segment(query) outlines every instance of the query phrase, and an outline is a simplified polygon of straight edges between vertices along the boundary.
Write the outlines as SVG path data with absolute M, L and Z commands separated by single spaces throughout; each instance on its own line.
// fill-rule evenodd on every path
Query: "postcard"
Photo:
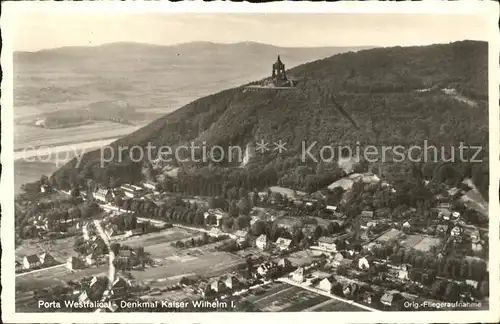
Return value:
M 9 323 L 123 323 L 318 322 L 374 323 L 496 322 L 499 317 L 499 220 L 499 186 L 498 6 L 491 2 L 397 2 L 277 3 L 259 4 L 215 2 L 100 2 L 4 2 L 2 18 L 2 71 L 1 162 L 2 320 Z

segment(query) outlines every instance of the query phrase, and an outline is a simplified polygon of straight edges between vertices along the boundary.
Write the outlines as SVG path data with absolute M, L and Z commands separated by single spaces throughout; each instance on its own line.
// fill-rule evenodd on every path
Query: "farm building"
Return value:
M 25 256 L 23 259 L 23 269 L 31 269 L 39 267 L 41 264 L 39 257 L 36 255 L 28 255 L 30 256 Z
M 261 234 L 256 240 L 256 245 L 259 249 L 264 250 L 268 248 L 268 244 L 269 244 L 267 237 L 265 234 Z

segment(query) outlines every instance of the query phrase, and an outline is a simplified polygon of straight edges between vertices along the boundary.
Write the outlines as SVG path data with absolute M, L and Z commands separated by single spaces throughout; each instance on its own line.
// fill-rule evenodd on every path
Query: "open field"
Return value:
M 273 283 L 263 287 L 262 289 L 258 289 L 255 294 L 251 295 L 245 299 L 250 302 L 255 306 L 262 311 L 275 312 L 319 311 L 325 311 L 327 307 L 329 311 L 361 311 L 356 307 L 327 297 L 313 292 L 283 283 Z
M 74 237 L 70 237 L 61 239 L 53 240 L 49 240 L 40 242 L 32 240 L 24 240 L 20 246 L 16 248 L 15 253 L 17 259 L 21 260 L 25 256 L 35 254 L 40 254 L 46 252 L 50 254 L 59 262 L 64 262 L 71 256 L 78 255 L 74 250 L 73 252 Z
M 19 150 L 32 147 L 47 146 L 56 146 L 59 144 L 86 142 L 93 140 L 106 139 L 119 137 L 130 133 L 139 128 L 138 126 L 131 126 L 105 121 L 100 121 L 91 124 L 83 125 L 69 128 L 49 129 L 39 127 L 23 125 L 16 125 L 14 129 L 14 150 Z
M 132 275 L 138 280 L 145 281 L 171 277 L 186 274 L 195 274 L 208 277 L 221 275 L 228 272 L 228 271 L 244 261 L 231 254 L 224 252 L 206 252 L 202 255 L 197 256 L 183 255 L 179 256 L 177 255 L 166 258 L 161 266 L 145 269 L 145 271 L 132 271 Z

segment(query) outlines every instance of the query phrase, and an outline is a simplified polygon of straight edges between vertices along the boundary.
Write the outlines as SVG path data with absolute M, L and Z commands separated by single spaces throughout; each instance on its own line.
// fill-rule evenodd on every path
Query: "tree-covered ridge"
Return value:
M 243 169 L 232 168 L 227 164 L 183 164 L 181 179 L 203 179 L 208 183 L 213 180 L 220 187 L 227 181 L 250 189 L 282 182 L 295 189 L 305 189 L 308 185 L 305 177 L 315 175 L 317 167 L 313 162 L 304 163 L 298 160 L 302 142 L 311 143 L 318 140 L 318 145 L 400 145 L 406 147 L 423 144 L 424 139 L 429 145 L 444 146 L 447 152 L 457 148 L 462 141 L 465 145 L 481 145 L 484 149 L 480 156 L 485 162 L 475 165 L 456 163 L 451 166 L 451 182 L 458 183 L 465 177 L 475 177 L 479 188 L 484 194 L 487 190 L 488 150 L 487 67 L 488 45 L 482 42 L 465 41 L 450 44 L 401 48 L 383 48 L 341 54 L 325 59 L 302 65 L 287 72 L 300 81 L 295 91 L 282 92 L 244 92 L 242 87 L 227 90 L 197 100 L 159 119 L 112 144 L 113 148 L 138 145 L 144 147 L 149 143 L 157 147 L 165 145 L 174 147 L 190 141 L 226 147 L 230 145 L 246 146 L 260 140 L 271 142 L 281 140 L 287 143 L 287 152 L 281 155 L 271 154 L 256 157 Z M 121 163 L 111 162 L 105 169 L 100 168 L 100 151 L 87 153 L 78 168 L 74 168 L 76 159 L 54 174 L 57 179 L 93 178 L 105 183 L 111 179 L 115 182 L 133 182 L 142 179 L 142 163 L 131 162 L 125 149 Z M 384 163 L 384 174 L 408 174 L 414 172 L 407 163 L 392 164 Z M 439 166 L 443 163 L 430 163 L 431 173 L 426 165 L 421 166 L 427 178 L 437 176 L 433 170 L 448 170 Z M 467 96 L 475 105 L 457 99 L 456 95 Z M 456 89 L 456 94 L 443 93 L 442 89 Z M 326 173 L 327 180 L 336 180 L 332 173 Z M 328 181 L 318 180 L 322 185 Z

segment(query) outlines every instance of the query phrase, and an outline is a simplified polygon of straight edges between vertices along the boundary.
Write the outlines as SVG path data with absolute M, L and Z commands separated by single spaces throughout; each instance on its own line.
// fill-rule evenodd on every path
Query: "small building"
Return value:
M 403 264 L 398 271 L 398 278 L 401 280 L 409 280 L 409 270 L 410 270 L 408 265 L 404 264 Z
M 109 189 L 99 189 L 93 193 L 93 195 L 94 199 L 103 203 L 106 203 L 111 202 L 114 196 L 113 192 Z
M 239 280 L 234 276 L 230 275 L 224 280 L 224 284 L 228 289 L 233 290 L 237 288 L 240 284 Z
M 208 211 L 204 213 L 205 224 L 208 225 L 221 226 L 221 221 L 226 215 L 227 217 L 227 213 L 226 213 L 220 209 L 209 209 Z
M 16 260 L 15 263 L 15 272 L 18 272 L 23 270 L 23 264 L 20 262 Z
M 354 283 L 346 283 L 345 285 L 344 283 L 342 290 L 345 297 L 351 297 L 355 295 L 358 289 L 358 286 Z
M 292 240 L 281 237 L 277 239 L 276 244 L 278 248 L 282 251 L 286 251 L 290 249 L 292 241 Z
M 23 259 L 23 269 L 31 269 L 39 267 L 41 264 L 39 257 L 36 255 L 28 255 L 30 256 L 25 256 Z
M 217 279 L 213 281 L 210 286 L 213 291 L 217 292 L 221 292 L 225 289 L 225 285 L 223 281 L 221 279 Z
M 337 206 L 327 205 L 326 208 L 326 210 L 333 212 L 335 212 L 337 210 Z
M 88 254 L 85 258 L 85 262 L 87 265 L 91 265 L 95 264 L 96 260 L 96 256 L 95 253 L 91 252 L 93 253 Z
M 265 234 L 261 234 L 256 240 L 256 245 L 259 249 L 264 250 L 268 248 L 268 240 L 266 235 Z
M 462 229 L 458 226 L 456 226 L 451 230 L 450 235 L 453 236 L 458 236 L 462 234 Z
M 210 236 L 215 237 L 219 237 L 225 235 L 225 234 L 221 229 L 214 227 L 215 228 L 211 228 L 209 232 L 207 234 Z
M 329 293 L 332 293 L 333 291 L 334 285 L 336 282 L 336 280 L 332 275 L 321 280 L 319 284 L 318 283 L 318 288 Z
M 333 266 L 339 266 L 342 262 L 344 258 L 342 254 L 342 253 L 339 252 L 335 254 L 332 261 L 331 262 Z
M 448 210 L 440 210 L 438 216 L 444 220 L 446 221 L 450 220 L 451 214 L 452 213 Z
M 448 230 L 448 225 L 444 224 L 440 224 L 436 226 L 436 233 L 441 234 L 446 234 Z
M 70 257 L 69 257 L 66 263 L 66 268 L 70 270 L 73 270 L 80 269 L 84 268 L 84 262 L 78 258 L 74 256 Z
M 249 236 L 248 232 L 244 230 L 239 230 L 234 233 L 234 236 L 238 244 L 242 244 L 248 241 Z
M 471 242 L 474 243 L 479 243 L 480 241 L 480 234 L 479 230 L 475 229 L 470 235 Z
M 295 270 L 295 271 L 291 273 L 291 279 L 298 282 L 303 282 L 305 279 L 305 271 L 303 267 L 300 267 Z
M 46 267 L 51 266 L 57 263 L 53 256 L 45 252 L 46 253 L 43 253 L 39 256 L 40 264 L 42 267 Z
M 290 269 L 292 267 L 292 263 L 286 258 L 283 258 L 279 260 L 277 264 L 279 268 L 286 270 L 286 269 Z
M 120 188 L 127 197 L 131 198 L 135 198 L 141 191 L 142 193 L 142 188 L 137 186 L 128 184 L 125 184 L 120 187 Z
M 467 285 L 475 289 L 477 289 L 478 285 L 478 281 L 474 280 L 466 279 L 468 280 L 465 280 L 466 285 Z
M 454 212 L 451 214 L 452 218 L 456 220 L 457 219 L 460 217 L 460 213 L 455 211 L 456 212 Z
M 264 262 L 257 267 L 257 272 L 260 276 L 265 277 L 272 276 L 277 273 L 278 273 L 280 269 L 278 267 L 276 263 L 272 262 Z
M 148 180 L 143 183 L 143 187 L 146 189 L 152 190 L 156 190 L 158 183 L 150 180 Z
M 369 211 L 365 210 L 361 212 L 360 217 L 360 221 L 366 223 L 371 220 L 373 219 L 374 213 L 373 211 Z
M 318 239 L 318 247 L 323 250 L 334 253 L 337 251 L 336 246 L 336 242 L 334 238 L 330 237 L 323 236 Z
M 370 264 L 368 258 L 366 257 L 361 257 L 358 261 L 358 268 L 362 270 L 368 270 L 370 268 Z
M 52 189 L 50 185 L 44 184 L 45 185 L 41 185 L 40 188 L 40 192 L 44 193 L 48 193 L 52 191 Z
M 374 294 L 373 293 L 369 291 L 365 291 L 362 298 L 363 302 L 367 304 L 372 304 L 373 298 L 374 298 Z
M 402 300 L 402 298 L 401 294 L 397 291 L 393 290 L 394 291 L 390 291 L 383 294 L 380 300 L 382 304 L 390 307 L 394 305 L 398 302 Z

